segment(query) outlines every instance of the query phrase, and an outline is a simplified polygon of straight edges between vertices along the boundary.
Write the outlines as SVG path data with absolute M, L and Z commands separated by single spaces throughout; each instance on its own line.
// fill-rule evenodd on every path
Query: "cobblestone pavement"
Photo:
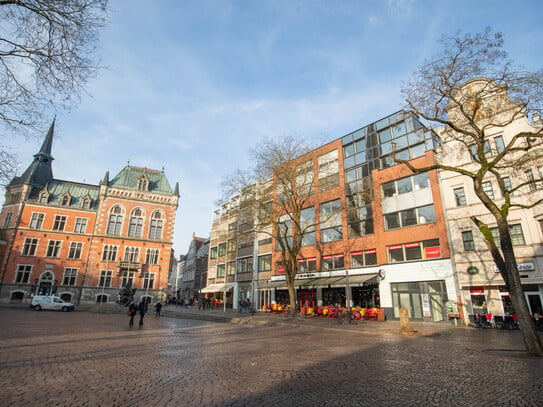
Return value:
M 256 319 L 261 323 L 219 323 L 193 319 L 147 316 L 142 327 L 129 327 L 127 315 L 84 312 L 62 313 L 0 307 L 0 406 L 353 406 L 543 406 L 543 360 L 525 356 L 519 331 L 480 330 L 442 326 L 411 336 L 400 335 L 389 325 L 366 325 L 361 329 L 312 323 L 274 323 L 272 319 Z

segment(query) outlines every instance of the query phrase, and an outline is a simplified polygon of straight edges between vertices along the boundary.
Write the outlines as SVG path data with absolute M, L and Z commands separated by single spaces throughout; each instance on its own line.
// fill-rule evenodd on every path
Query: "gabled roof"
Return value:
M 107 186 L 138 190 L 138 181 L 142 175 L 147 177 L 149 181 L 148 186 L 148 191 L 151 192 L 172 195 L 174 192 L 169 183 L 163 171 L 154 170 L 150 169 L 132 166 L 127 164 L 111 181 L 107 182 Z

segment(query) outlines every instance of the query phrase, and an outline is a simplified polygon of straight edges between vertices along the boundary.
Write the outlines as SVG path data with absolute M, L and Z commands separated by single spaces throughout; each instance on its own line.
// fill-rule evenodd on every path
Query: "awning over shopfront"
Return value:
M 335 276 L 333 277 L 328 277 L 304 279 L 296 279 L 294 283 L 294 287 L 313 288 L 319 288 L 329 286 L 346 286 L 347 282 L 347 276 Z M 357 275 L 349 276 L 349 286 L 355 286 L 360 285 L 378 276 L 377 272 L 371 274 Z M 278 281 L 270 281 L 259 284 L 258 289 L 287 289 L 286 281 L 282 280 Z
M 350 286 L 354 286 L 365 283 L 366 282 L 374 278 L 379 274 L 376 273 L 371 273 L 373 274 L 356 275 L 350 276 L 348 277 L 349 283 Z M 347 277 L 345 276 L 343 277 L 342 277 L 337 281 L 331 284 L 338 285 L 346 285 L 347 283 Z
M 336 276 L 334 277 L 328 277 L 313 279 L 303 285 L 308 287 L 310 288 L 314 288 L 337 284 L 338 281 L 342 279 L 342 277 Z
M 271 289 L 275 288 L 286 287 L 286 283 L 283 279 L 282 281 L 272 281 L 261 283 L 258 285 L 258 289 Z
M 221 292 L 228 291 L 234 287 L 234 283 L 228 283 L 225 285 L 224 283 L 220 283 L 218 284 L 211 284 L 207 286 L 200 291 L 202 293 L 208 293 Z M 226 290 L 225 289 L 226 286 Z

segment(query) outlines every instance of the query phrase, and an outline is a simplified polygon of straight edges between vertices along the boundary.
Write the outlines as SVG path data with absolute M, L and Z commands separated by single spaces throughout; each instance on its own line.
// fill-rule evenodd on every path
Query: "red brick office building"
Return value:
M 165 298 L 172 255 L 172 244 L 175 216 L 179 198 L 178 184 L 172 189 L 163 171 L 154 170 L 127 165 L 111 179 L 108 171 L 97 185 L 61 180 L 53 177 L 51 152 L 54 133 L 54 121 L 38 153 L 22 175 L 14 178 L 7 187 L 5 201 L 0 216 L 1 235 L 0 254 L 0 302 L 28 302 L 34 294 L 54 294 L 77 304 L 115 301 L 122 287 L 136 288 L 136 300 L 146 296 L 150 302 Z

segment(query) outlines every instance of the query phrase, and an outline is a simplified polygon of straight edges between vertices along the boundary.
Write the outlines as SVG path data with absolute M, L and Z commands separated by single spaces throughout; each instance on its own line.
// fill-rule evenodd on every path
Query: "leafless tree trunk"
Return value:
M 482 33 L 443 39 L 443 52 L 420 68 L 403 90 L 409 107 L 426 120 L 442 127 L 443 152 L 441 160 L 434 166 L 423 168 L 414 168 L 409 162 L 397 159 L 415 172 L 437 169 L 462 175 L 471 181 L 475 194 L 496 223 L 500 242 L 498 247 L 488 225 L 476 217 L 471 218 L 482 234 L 510 293 L 518 318 L 528 354 L 543 356 L 541 340 L 532 321 L 522 288 L 511 237 L 508 216 L 512 208 L 530 209 L 543 202 L 541 194 L 522 194 L 532 181 L 522 181 L 527 168 L 535 163 L 541 164 L 540 150 L 543 145 L 543 125 L 537 118 L 528 126 L 527 110 L 540 113 L 543 90 L 543 71 L 531 73 L 513 66 L 502 49 L 503 41 L 502 35 L 487 29 Z M 517 132 L 495 151 L 489 148 L 489 133 L 497 130 L 513 129 Z M 499 186 L 503 200 L 499 201 L 488 196 L 484 189 L 484 182 L 490 180 Z M 514 187 L 505 184 L 504 178 L 510 176 L 517 180 Z

